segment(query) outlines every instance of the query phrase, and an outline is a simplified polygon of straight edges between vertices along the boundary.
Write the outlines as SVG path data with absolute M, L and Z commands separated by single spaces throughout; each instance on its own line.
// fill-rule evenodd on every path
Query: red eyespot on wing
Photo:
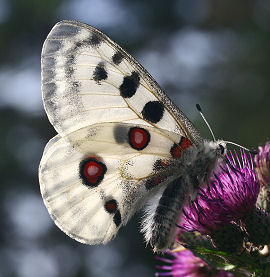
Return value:
M 107 170 L 107 168 L 105 164 L 97 160 L 97 158 L 93 158 L 91 157 L 81 162 L 80 167 L 80 176 L 84 184 L 91 187 L 95 187 L 98 186 L 103 179 L 105 174 Z
M 191 146 L 192 144 L 190 140 L 184 137 L 182 137 L 180 143 L 180 147 L 183 149 L 185 149 Z
M 117 210 L 118 205 L 117 204 L 116 200 L 112 199 L 108 201 L 107 201 L 104 206 L 105 210 L 109 213 L 115 213 Z
M 131 127 L 128 134 L 129 138 L 129 143 L 131 147 L 137 150 L 141 150 L 145 148 L 148 144 L 150 140 L 150 133 L 146 130 L 142 128 L 134 127 L 132 129 Z
M 104 205 L 104 209 L 110 214 L 114 214 L 113 217 L 113 222 L 115 223 L 116 227 L 119 227 L 122 222 L 121 214 L 118 208 L 118 204 L 116 200 L 115 199 L 111 199 L 111 200 L 106 201 Z

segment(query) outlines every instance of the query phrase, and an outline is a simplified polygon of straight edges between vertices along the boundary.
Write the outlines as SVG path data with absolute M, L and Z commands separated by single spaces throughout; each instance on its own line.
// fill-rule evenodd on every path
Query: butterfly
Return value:
M 195 195 L 204 182 L 210 175 L 226 149 L 226 144 L 222 141 L 205 141 L 191 122 L 169 98 L 145 69 L 130 55 L 102 32 L 86 24 L 75 21 L 61 21 L 54 26 L 45 41 L 42 51 L 42 88 L 44 107 L 48 117 L 58 134 L 48 142 L 44 150 L 39 169 L 40 190 L 49 213 L 56 225 L 70 237 L 80 242 L 92 245 L 106 243 L 116 235 L 121 226 L 125 225 L 136 211 L 144 207 L 145 212 L 142 223 L 142 229 L 146 242 L 150 244 L 155 251 L 161 251 L 171 246 L 176 232 L 176 222 L 181 214 L 182 207 L 190 196 Z

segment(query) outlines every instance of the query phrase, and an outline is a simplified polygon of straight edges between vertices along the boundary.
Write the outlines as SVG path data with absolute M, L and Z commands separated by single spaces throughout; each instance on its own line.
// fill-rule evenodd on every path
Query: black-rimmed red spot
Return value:
M 95 187 L 98 186 L 103 179 L 107 169 L 106 165 L 98 160 L 97 158 L 93 157 L 83 160 L 80 164 L 80 176 L 83 181 L 84 184 L 91 187 Z
M 121 223 L 121 214 L 118 208 L 118 204 L 116 200 L 115 199 L 111 199 L 111 200 L 106 201 L 104 205 L 104 209 L 110 214 L 114 214 L 113 216 L 113 220 L 117 228 Z
M 192 145 L 192 142 L 188 139 L 184 137 L 181 137 L 179 144 L 174 143 L 174 144 L 171 149 L 170 152 L 173 158 L 178 159 L 181 157 L 181 151 L 186 149 Z
M 105 210 L 109 213 L 115 213 L 117 210 L 118 205 L 115 199 L 110 199 L 112 200 L 107 201 L 104 206 Z
M 150 133 L 146 130 L 142 128 L 134 127 L 132 128 L 130 128 L 128 135 L 129 139 L 129 143 L 131 147 L 137 150 L 141 150 L 145 148 L 148 144 L 150 140 Z
M 192 145 L 192 142 L 188 139 L 184 137 L 182 137 L 180 141 L 180 144 L 179 144 L 182 149 L 186 149 Z

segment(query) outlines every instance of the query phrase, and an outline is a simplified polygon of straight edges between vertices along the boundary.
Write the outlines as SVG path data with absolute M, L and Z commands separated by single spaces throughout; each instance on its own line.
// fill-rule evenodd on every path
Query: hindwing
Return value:
M 49 141 L 46 147 L 40 164 L 39 177 L 43 199 L 48 211 L 59 228 L 73 238 L 81 242 L 90 244 L 105 243 L 115 236 L 120 227 L 125 224 L 134 213 L 149 197 L 153 189 L 160 190 L 175 177 L 172 168 L 174 160 L 169 150 L 180 139 L 179 135 L 167 131 L 166 135 L 155 128 L 148 129 L 149 140 L 145 148 L 137 151 L 130 145 L 131 141 L 129 133 L 131 129 L 146 130 L 141 126 L 119 123 L 105 123 L 82 128 L 71 133 L 62 139 L 59 135 Z M 122 140 L 119 144 L 119 137 L 114 135 L 116 129 L 121 129 Z

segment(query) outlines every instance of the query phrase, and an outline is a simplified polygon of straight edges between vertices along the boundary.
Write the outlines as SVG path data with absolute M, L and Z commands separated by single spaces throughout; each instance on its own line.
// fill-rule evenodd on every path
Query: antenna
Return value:
M 237 146 L 238 146 L 238 147 L 250 152 L 254 152 L 254 153 L 257 151 L 252 151 L 249 149 L 236 143 L 228 141 L 223 141 L 227 144 L 231 144 Z
M 207 125 L 212 135 L 214 141 L 216 141 L 216 139 L 210 126 L 205 117 L 203 113 L 200 105 L 198 104 L 196 104 L 196 107 L 200 114 L 203 119 Z M 253 154 L 257 154 L 258 152 L 255 150 L 251 150 L 243 146 L 233 142 L 228 141 L 224 141 L 224 143 L 229 144 L 231 144 L 239 147 L 240 148 L 244 149 L 244 150 L 248 151 Z
M 198 104 L 196 104 L 196 107 L 200 114 L 203 119 L 208 127 L 210 131 L 214 141 L 216 141 L 216 139 L 212 130 L 203 113 L 200 105 Z

